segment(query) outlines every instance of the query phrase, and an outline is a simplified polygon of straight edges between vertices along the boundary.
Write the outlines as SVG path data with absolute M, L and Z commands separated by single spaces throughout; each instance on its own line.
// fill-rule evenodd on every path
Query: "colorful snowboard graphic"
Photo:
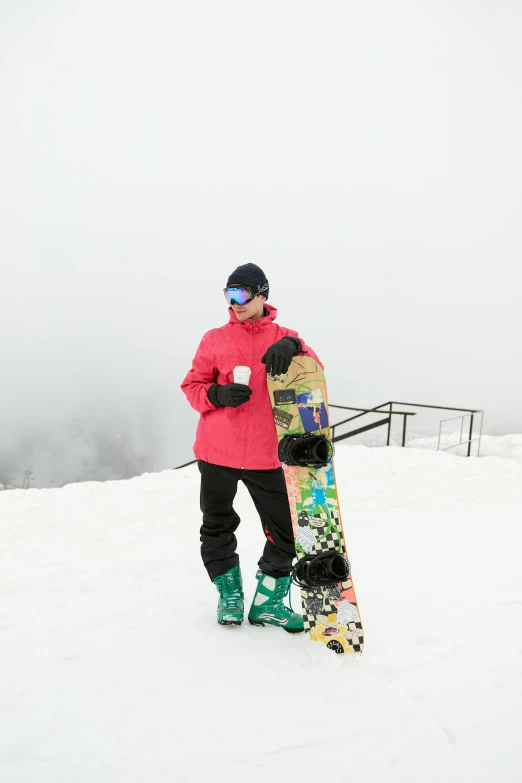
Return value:
M 338 502 L 333 460 L 326 465 L 302 467 L 284 464 L 284 470 L 292 517 L 297 555 L 298 559 L 325 552 L 335 552 L 347 556 Z M 321 434 L 330 437 L 326 380 L 320 366 L 311 357 L 297 356 L 292 362 L 286 375 L 268 377 L 268 389 L 278 436 L 280 441 L 287 435 L 297 435 L 307 433 Z M 363 653 L 363 631 L 350 572 L 347 579 L 329 587 L 307 587 L 301 589 L 305 630 L 314 640 L 322 642 L 337 653 Z

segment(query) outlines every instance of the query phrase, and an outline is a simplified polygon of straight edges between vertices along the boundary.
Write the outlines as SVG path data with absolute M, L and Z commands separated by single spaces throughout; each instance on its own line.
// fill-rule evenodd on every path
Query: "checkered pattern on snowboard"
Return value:
M 314 591 L 301 589 L 301 595 L 303 603 L 303 607 L 309 607 L 311 602 L 317 601 L 317 611 L 312 612 L 309 610 L 303 612 L 303 617 L 305 632 L 319 624 L 328 624 L 328 615 L 333 614 L 337 614 L 337 606 L 331 602 L 328 597 L 328 588 L 323 588 L 319 587 Z
M 318 615 L 311 615 L 307 613 L 303 613 L 303 620 L 304 628 L 305 632 L 308 632 L 318 624 L 316 619 Z M 322 613 L 326 614 L 327 613 L 322 610 Z
M 325 536 L 317 541 L 314 553 L 319 554 L 323 552 L 332 551 L 332 550 L 339 551 L 339 534 L 330 532 Z
M 349 646 L 353 647 L 354 652 L 361 653 L 364 645 L 364 638 L 362 626 L 362 622 L 350 622 L 348 625 L 348 630 L 355 633 L 352 639 L 347 639 Z

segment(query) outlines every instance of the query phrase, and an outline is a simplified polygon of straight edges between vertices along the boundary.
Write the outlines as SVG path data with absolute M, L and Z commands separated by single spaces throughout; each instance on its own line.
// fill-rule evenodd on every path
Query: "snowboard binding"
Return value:
M 347 579 L 352 571 L 348 558 L 336 551 L 330 551 L 317 554 L 306 555 L 298 560 L 292 571 L 292 580 L 294 584 L 303 589 L 308 589 L 316 587 L 332 587 Z
M 278 448 L 278 456 L 280 461 L 285 464 L 291 466 L 306 467 L 310 466 L 319 467 L 324 467 L 330 463 L 334 455 L 334 448 L 332 442 L 323 434 L 306 433 L 299 435 L 286 435 L 280 440 Z

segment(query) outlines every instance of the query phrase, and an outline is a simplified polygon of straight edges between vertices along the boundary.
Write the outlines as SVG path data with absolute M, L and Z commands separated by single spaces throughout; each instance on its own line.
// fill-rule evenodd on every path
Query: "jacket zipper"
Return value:
M 247 412 L 247 416 L 245 434 L 243 454 L 242 465 L 242 469 L 244 469 L 244 464 L 246 456 L 247 443 L 248 437 L 248 428 L 250 417 L 250 407 Z M 252 334 L 253 341 L 252 346 L 252 365 L 251 369 L 253 374 L 254 369 L 255 351 L 255 338 L 256 324 L 254 320 L 252 328 L 253 331 Z

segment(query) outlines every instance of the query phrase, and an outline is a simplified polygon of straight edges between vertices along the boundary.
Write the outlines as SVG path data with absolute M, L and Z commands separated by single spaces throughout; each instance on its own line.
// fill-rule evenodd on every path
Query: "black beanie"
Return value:
M 268 299 L 269 289 L 267 278 L 261 268 L 255 264 L 251 263 L 247 263 L 238 267 L 229 277 L 227 281 L 227 287 L 231 285 L 242 285 L 252 287 L 254 296 L 261 293 Z M 264 287 L 266 283 L 266 288 Z

